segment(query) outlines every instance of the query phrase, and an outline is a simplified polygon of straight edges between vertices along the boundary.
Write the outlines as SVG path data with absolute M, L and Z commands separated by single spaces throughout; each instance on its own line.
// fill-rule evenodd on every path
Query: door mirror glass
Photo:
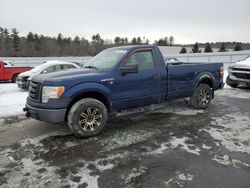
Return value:
M 128 64 L 123 66 L 120 68 L 120 71 L 123 76 L 124 75 L 131 73 L 138 73 L 138 65 L 136 64 Z

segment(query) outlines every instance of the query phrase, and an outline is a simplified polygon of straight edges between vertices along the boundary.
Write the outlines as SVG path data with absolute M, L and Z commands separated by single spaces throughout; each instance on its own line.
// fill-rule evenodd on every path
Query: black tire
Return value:
M 103 129 L 108 119 L 108 113 L 107 109 L 103 103 L 95 99 L 91 98 L 86 98 L 76 102 L 71 108 L 69 111 L 67 119 L 68 126 L 71 131 L 78 137 L 83 138 L 92 137 L 98 135 Z
M 31 81 L 27 80 L 26 85 L 24 89 L 27 90 L 29 89 L 30 82 Z
M 240 84 L 234 81 L 229 78 L 229 74 L 226 79 L 226 84 L 234 88 L 235 88 Z
M 16 79 L 18 75 L 17 74 L 13 76 L 12 79 L 12 83 L 16 83 Z
M 210 86 L 206 84 L 199 84 L 199 85 L 194 91 L 193 95 L 190 99 L 190 104 L 196 109 L 204 109 L 208 108 L 209 105 L 212 99 L 212 90 Z

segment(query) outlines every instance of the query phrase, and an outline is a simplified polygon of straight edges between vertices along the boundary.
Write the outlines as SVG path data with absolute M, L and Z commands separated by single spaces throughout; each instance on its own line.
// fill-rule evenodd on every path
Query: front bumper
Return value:
M 26 81 L 21 78 L 17 77 L 16 82 L 19 88 L 24 89 L 28 89 L 27 86 L 29 81 L 27 79 Z
M 238 78 L 234 76 L 231 74 L 230 73 L 229 78 L 230 80 L 240 83 L 245 83 L 250 84 L 250 79 L 248 79 Z
M 42 121 L 53 123 L 63 123 L 65 119 L 66 109 L 50 109 L 38 108 L 31 106 L 27 104 L 26 103 L 26 107 L 23 109 L 26 113 L 26 116 L 35 119 Z

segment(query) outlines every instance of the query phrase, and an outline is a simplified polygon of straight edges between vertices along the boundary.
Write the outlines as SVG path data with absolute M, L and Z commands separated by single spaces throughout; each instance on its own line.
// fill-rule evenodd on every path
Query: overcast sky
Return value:
M 112 39 L 116 36 L 127 37 L 130 39 L 134 36 L 139 36 L 149 38 L 151 42 L 159 38 L 172 35 L 175 37 L 175 43 L 180 43 L 184 44 L 197 42 L 233 41 L 250 42 L 250 0 L 0 0 L 0 26 L 5 28 L 17 28 L 21 35 L 25 35 L 30 31 L 51 36 L 56 36 L 59 32 L 66 36 L 74 37 L 76 35 L 90 39 L 93 34 L 100 33 L 103 39 Z

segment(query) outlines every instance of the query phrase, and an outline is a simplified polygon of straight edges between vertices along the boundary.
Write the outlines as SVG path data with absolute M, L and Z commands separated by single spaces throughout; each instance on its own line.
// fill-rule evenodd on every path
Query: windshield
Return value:
M 45 62 L 44 64 L 39 65 L 35 67 L 30 71 L 34 72 L 37 72 L 41 70 L 42 70 L 48 66 Z
M 127 51 L 128 50 L 122 49 L 108 49 L 103 51 L 94 57 L 88 62 L 84 65 L 85 68 L 89 68 L 104 69 L 112 69 L 117 63 L 124 55 Z

